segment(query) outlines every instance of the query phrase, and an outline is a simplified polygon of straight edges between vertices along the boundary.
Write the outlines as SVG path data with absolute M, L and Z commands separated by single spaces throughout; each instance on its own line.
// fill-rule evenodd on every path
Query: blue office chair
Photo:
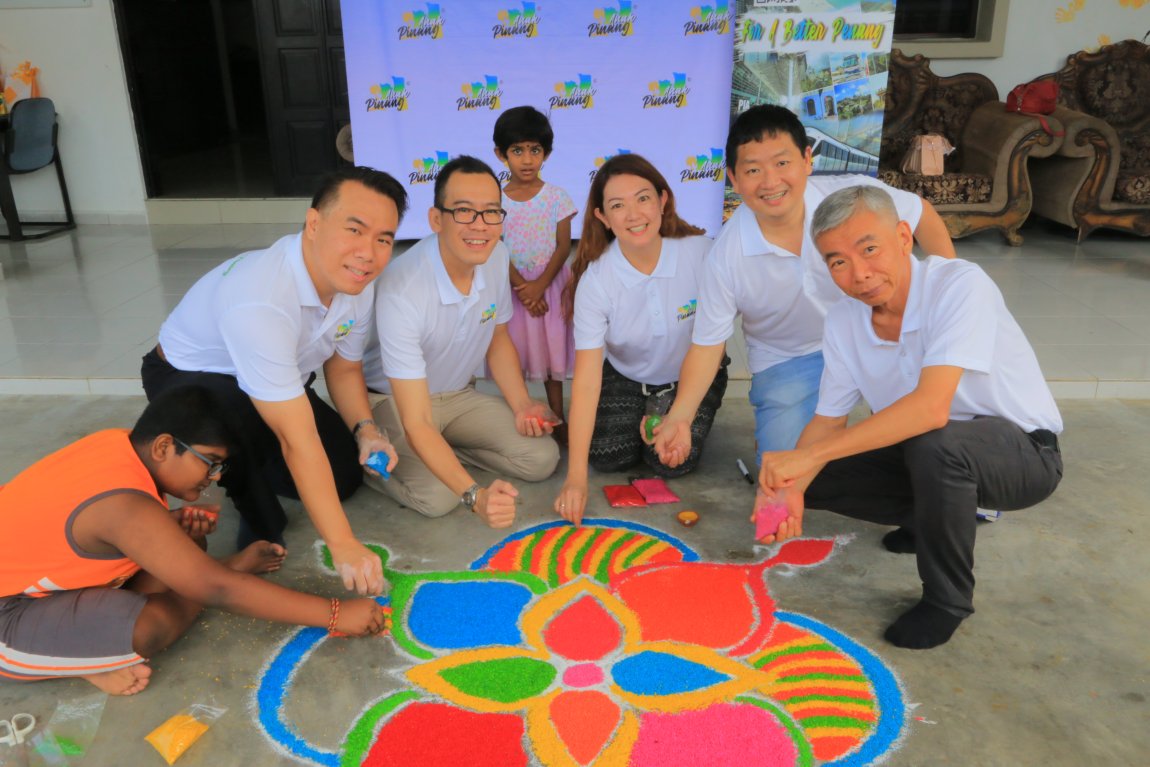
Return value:
M 57 144 L 58 126 L 53 102 L 46 98 L 28 98 L 17 102 L 12 106 L 7 130 L 0 130 L 0 212 L 7 224 L 8 234 L 0 234 L 0 238 L 15 241 L 38 239 L 76 228 L 76 224 L 70 203 Z M 20 221 L 11 184 L 11 177 L 36 171 L 51 164 L 55 165 L 65 212 L 65 222 Z M 29 234 L 24 233 L 24 227 L 49 227 L 46 231 Z

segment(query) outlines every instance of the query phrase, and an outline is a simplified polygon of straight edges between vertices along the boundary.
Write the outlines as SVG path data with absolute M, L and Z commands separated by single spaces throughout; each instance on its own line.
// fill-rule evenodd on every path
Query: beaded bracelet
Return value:
M 329 635 L 335 635 L 339 632 L 336 632 L 335 628 L 338 622 L 340 610 L 340 600 L 337 598 L 331 598 L 331 611 L 327 629 Z

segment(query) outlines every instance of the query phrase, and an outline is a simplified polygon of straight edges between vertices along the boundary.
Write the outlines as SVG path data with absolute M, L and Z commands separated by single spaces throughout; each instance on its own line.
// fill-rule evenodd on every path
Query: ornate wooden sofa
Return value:
M 1031 175 L 1035 190 L 1034 213 L 1077 229 L 1080 243 L 1096 228 L 1111 228 L 1150 237 L 1150 46 L 1130 39 L 1093 52 L 1079 52 L 1068 57 L 1065 67 L 1039 80 L 1055 79 L 1060 85 L 1059 106 L 1053 116 L 1066 128 L 1066 135 L 1056 154 L 1031 164 Z
M 1036 117 L 1007 112 L 994 84 L 982 74 L 970 73 L 941 78 L 930 71 L 929 60 L 919 54 L 909 58 L 897 49 L 892 50 L 878 177 L 888 184 L 920 194 L 934 205 L 955 239 L 988 229 L 998 229 L 1012 246 L 1023 242 L 1018 230 L 1031 211 L 1032 195 L 1027 163 L 1029 157 L 1048 156 L 1056 151 L 1063 140 L 1047 132 Z M 914 136 L 927 133 L 940 133 L 957 149 L 945 159 L 946 173 L 940 176 L 905 175 L 898 168 Z M 1052 131 L 1059 131 L 1057 122 L 1047 119 Z

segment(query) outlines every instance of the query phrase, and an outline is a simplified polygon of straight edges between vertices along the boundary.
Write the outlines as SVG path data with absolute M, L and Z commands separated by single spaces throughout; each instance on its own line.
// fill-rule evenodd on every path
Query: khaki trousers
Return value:
M 462 462 L 493 473 L 500 477 L 542 482 L 553 473 L 559 459 L 558 446 L 552 437 L 523 437 L 515 428 L 514 415 L 504 398 L 480 393 L 470 386 L 462 390 L 431 395 L 432 421 Z M 398 454 L 399 461 L 389 480 L 365 473 L 366 484 L 425 516 L 436 517 L 445 515 L 460 505 L 460 497 L 440 481 L 416 454 L 407 440 L 393 396 L 368 392 L 375 420 L 387 433 Z

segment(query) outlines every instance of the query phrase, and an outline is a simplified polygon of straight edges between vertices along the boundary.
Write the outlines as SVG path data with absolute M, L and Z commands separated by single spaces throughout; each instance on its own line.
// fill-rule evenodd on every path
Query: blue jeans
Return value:
M 763 452 L 793 449 L 804 428 L 813 417 L 818 398 L 819 386 L 824 364 L 822 352 L 818 351 L 770 367 L 753 375 L 749 398 L 755 414 L 756 463 Z

